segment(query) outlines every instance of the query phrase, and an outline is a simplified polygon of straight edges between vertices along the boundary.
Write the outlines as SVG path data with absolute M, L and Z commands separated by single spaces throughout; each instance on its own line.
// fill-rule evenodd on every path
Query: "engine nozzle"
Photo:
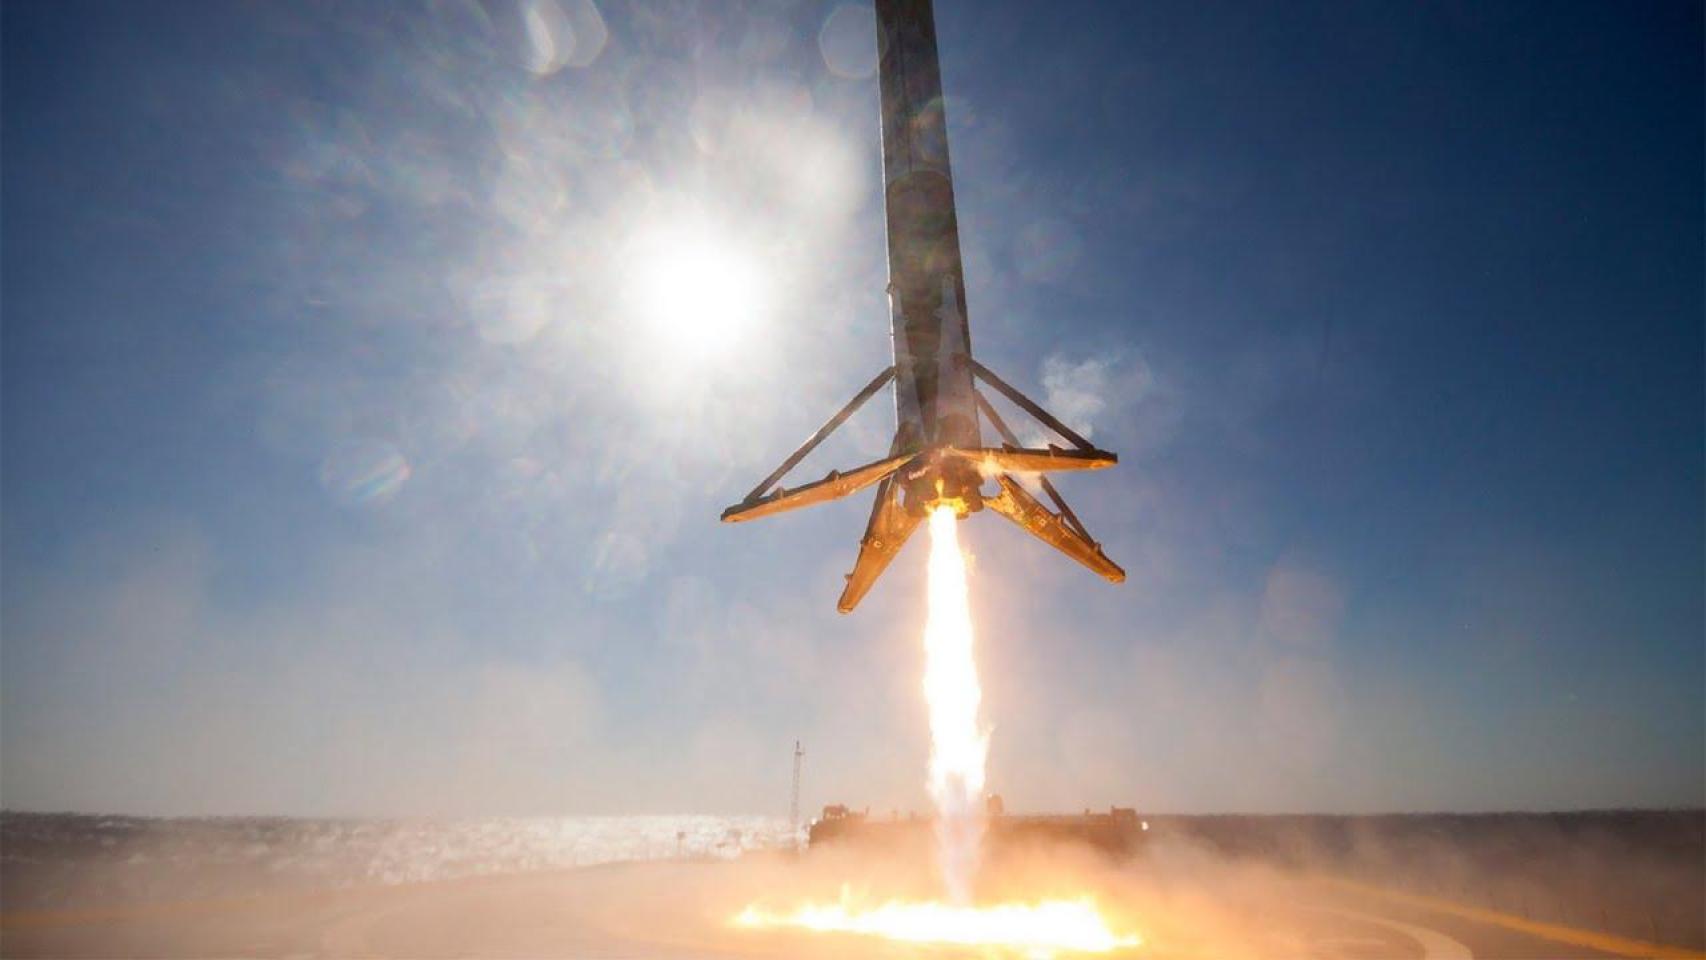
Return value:
M 962 456 L 954 455 L 952 448 L 938 448 L 917 459 L 900 479 L 905 509 L 914 516 L 923 517 L 939 507 L 950 507 L 960 519 L 983 509 L 982 478 L 975 463 Z

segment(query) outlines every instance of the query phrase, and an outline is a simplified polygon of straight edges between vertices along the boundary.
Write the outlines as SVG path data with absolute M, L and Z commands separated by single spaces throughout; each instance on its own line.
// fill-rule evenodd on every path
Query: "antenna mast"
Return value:
M 802 761 L 804 754 L 799 740 L 794 743 L 791 795 L 789 817 L 791 837 L 797 845 L 797 840 L 799 817 L 799 801 Z

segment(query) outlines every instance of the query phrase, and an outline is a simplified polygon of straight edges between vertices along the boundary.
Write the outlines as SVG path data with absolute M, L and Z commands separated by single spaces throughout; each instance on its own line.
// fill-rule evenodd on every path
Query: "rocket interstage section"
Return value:
M 845 614 L 856 606 L 930 510 L 945 505 L 961 518 L 987 507 L 1114 583 L 1124 581 L 1124 571 L 1107 557 L 1046 476 L 1049 472 L 1105 468 L 1117 463 L 1117 455 L 1099 449 L 973 359 L 931 0 L 876 0 L 876 11 L 893 361 L 748 495 L 722 513 L 724 522 L 739 522 L 832 500 L 875 486 L 876 494 L 857 559 L 837 606 Z M 786 474 L 878 391 L 893 384 L 897 428 L 888 456 L 791 489 L 779 484 Z M 1025 448 L 977 386 L 981 381 L 1063 440 L 1065 446 Z M 1035 475 L 1047 507 L 1017 479 L 1018 473 Z M 983 423 L 994 429 L 1001 446 L 984 446 Z

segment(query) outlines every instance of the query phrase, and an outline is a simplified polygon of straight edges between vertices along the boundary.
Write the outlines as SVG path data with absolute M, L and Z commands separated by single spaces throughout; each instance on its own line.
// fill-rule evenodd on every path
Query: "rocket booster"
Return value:
M 895 399 L 902 446 L 946 444 L 969 448 L 980 446 L 973 391 L 962 265 L 935 34 L 928 0 L 883 0 L 878 5 L 881 112 L 891 320 L 896 380 Z
M 962 518 L 987 506 L 1112 582 L 1124 581 L 1124 571 L 1108 559 L 1049 481 L 1047 472 L 1105 468 L 1118 462 L 1114 454 L 1098 449 L 972 358 L 965 302 L 965 292 L 935 29 L 931 0 L 876 0 L 878 55 L 893 362 L 739 503 L 723 511 L 724 522 L 739 522 L 843 497 L 876 484 L 877 492 L 858 557 L 837 607 L 845 614 L 858 604 L 929 510 L 946 505 Z M 893 382 L 897 426 L 888 457 L 792 489 L 778 485 L 784 476 L 872 396 Z M 1024 448 L 975 381 L 982 381 L 1069 445 Z M 1043 505 L 1016 477 L 1031 474 L 1054 509 Z M 980 426 L 986 419 L 1003 441 L 1000 447 L 985 447 Z

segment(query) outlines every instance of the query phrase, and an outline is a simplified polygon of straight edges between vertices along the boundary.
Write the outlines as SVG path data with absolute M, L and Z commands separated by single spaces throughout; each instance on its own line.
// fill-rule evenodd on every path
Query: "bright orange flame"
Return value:
M 1012 951 L 1030 957 L 1051 957 L 1060 952 L 1101 953 L 1142 945 L 1139 937 L 1111 930 L 1090 898 L 995 905 L 983 907 L 950 905 L 941 903 L 891 901 L 867 908 L 851 903 L 845 892 L 840 903 L 803 906 L 788 914 L 772 913 L 751 905 L 733 919 L 737 926 L 756 928 L 791 926 L 821 932 L 867 935 L 909 943 L 984 947 Z
M 950 902 L 889 901 L 870 905 L 859 904 L 844 890 L 838 903 L 808 904 L 780 913 L 752 905 L 733 918 L 733 925 L 748 928 L 794 927 L 813 931 L 874 936 L 899 942 L 978 947 L 996 954 L 1014 953 L 1033 958 L 1053 957 L 1058 953 L 1101 953 L 1142 945 L 1137 935 L 1115 933 L 1090 897 L 973 906 L 970 896 L 985 827 L 982 802 L 989 735 L 980 722 L 981 688 L 977 674 L 965 558 L 958 543 L 955 510 L 943 505 L 930 512 L 931 549 L 928 564 L 928 613 L 925 634 L 926 662 L 923 687 L 928 708 L 932 743 L 927 786 L 936 805 L 940 866 Z
M 979 722 L 981 691 L 974 655 L 974 636 L 964 555 L 958 543 L 956 514 L 944 505 L 931 511 L 929 518 L 931 548 L 928 563 L 928 613 L 924 639 L 926 660 L 923 689 L 929 713 L 931 740 L 928 787 L 936 806 L 940 864 L 950 898 L 961 905 L 969 900 L 972 879 L 977 869 L 984 827 L 982 804 L 988 737 Z

